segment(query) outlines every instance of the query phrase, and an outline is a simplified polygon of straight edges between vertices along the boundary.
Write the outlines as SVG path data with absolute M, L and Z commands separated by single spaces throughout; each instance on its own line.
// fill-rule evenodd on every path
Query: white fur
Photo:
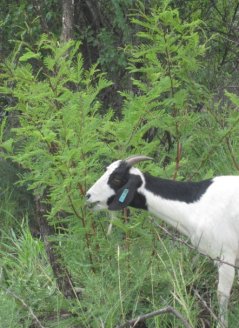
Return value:
M 145 196 L 147 205 L 149 211 L 171 225 L 190 238 L 191 242 L 200 252 L 205 254 L 214 259 L 222 259 L 218 266 L 219 278 L 217 291 L 219 303 L 219 322 L 217 327 L 227 327 L 227 308 L 235 273 L 234 267 L 222 262 L 229 263 L 233 265 L 239 264 L 239 177 L 235 176 L 223 176 L 214 178 L 212 183 L 198 201 L 189 204 L 181 201 L 169 200 L 154 194 L 145 187 L 145 181 L 143 173 L 139 170 L 135 168 L 131 168 L 130 173 L 139 174 L 143 182 L 142 186 L 137 191 Z M 120 160 L 111 164 L 104 175 L 96 182 L 88 192 L 91 196 L 89 201 L 94 202 L 99 201 L 97 208 L 107 208 L 107 199 L 115 193 L 107 183 L 109 175 L 118 167 Z
M 116 193 L 113 189 L 111 189 L 107 182 L 110 175 L 118 166 L 121 161 L 119 160 L 114 162 L 112 164 L 108 166 L 106 171 L 96 182 L 87 192 L 87 194 L 91 196 L 90 197 L 89 202 L 94 204 L 95 202 L 96 204 L 94 208 L 96 210 L 107 209 L 107 200 Z
M 217 291 L 219 304 L 219 316 L 220 320 L 218 327 L 228 327 L 227 311 L 228 303 L 235 274 L 235 268 L 224 263 L 225 262 L 235 265 L 239 262 L 239 176 L 222 176 L 213 179 L 213 183 L 207 190 L 198 202 L 188 204 L 180 201 L 167 200 L 153 194 L 142 186 L 139 190 L 146 198 L 149 211 L 162 219 L 190 238 L 193 245 L 202 253 L 214 259 L 220 259 L 224 262 L 218 262 L 219 266 L 218 270 L 219 274 L 219 279 Z

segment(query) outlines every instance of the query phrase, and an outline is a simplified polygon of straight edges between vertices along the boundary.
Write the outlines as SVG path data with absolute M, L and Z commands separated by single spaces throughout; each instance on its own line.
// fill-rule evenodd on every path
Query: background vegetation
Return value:
M 162 0 L 136 2 L 131 0 L 69 1 L 42 0 L 34 1 L 21 0 L 8 2 L 0 1 L 1 46 L 0 91 L 0 304 L 0 327 L 115 327 L 129 319 L 170 305 L 180 312 L 193 327 L 214 327 L 217 322 L 216 286 L 217 282 L 216 270 L 210 260 L 199 255 L 178 240 L 178 235 L 158 220 L 157 226 L 148 213 L 132 210 L 119 213 L 114 218 L 105 212 L 93 213 L 86 208 L 84 198 L 85 190 L 101 175 L 105 166 L 113 160 L 135 154 L 144 154 L 155 158 L 155 163 L 141 164 L 141 168 L 163 177 L 180 180 L 198 180 L 224 174 L 239 174 L 239 132 L 238 62 L 239 2 L 235 0 L 170 1 Z M 136 327 L 184 327 L 183 323 L 174 316 L 166 314 L 148 320 Z M 234 288 L 230 305 L 230 326 L 235 327 L 239 320 L 238 289 Z

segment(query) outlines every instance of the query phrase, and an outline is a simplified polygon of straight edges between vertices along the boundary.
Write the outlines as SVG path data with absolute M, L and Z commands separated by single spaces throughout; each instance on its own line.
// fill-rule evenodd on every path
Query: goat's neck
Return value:
M 158 179 L 148 175 L 144 175 L 144 182 L 141 188 L 138 189 L 138 192 L 144 196 L 146 204 L 146 209 L 150 212 L 159 217 L 166 222 L 171 225 L 184 234 L 191 237 L 197 226 L 198 222 L 194 220 L 192 214 L 196 207 L 197 201 L 194 202 L 193 199 L 194 188 L 198 188 L 198 184 L 192 184 L 178 183 L 168 180 Z
M 187 236 L 191 236 L 192 234 L 191 232 L 195 230 L 196 226 L 195 221 L 190 220 L 190 212 L 189 208 L 190 206 L 185 203 L 178 201 L 166 200 L 157 195 L 157 197 L 149 192 L 145 193 L 147 205 L 149 212 L 150 212 L 169 224 Z

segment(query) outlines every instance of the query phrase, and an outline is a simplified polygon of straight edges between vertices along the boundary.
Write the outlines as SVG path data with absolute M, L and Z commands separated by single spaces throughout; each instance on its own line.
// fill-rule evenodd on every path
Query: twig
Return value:
M 153 224 L 159 228 L 166 234 L 174 241 L 176 241 L 187 246 L 189 248 L 193 250 L 196 250 L 196 248 L 194 247 L 185 240 L 184 240 L 180 238 L 175 235 L 174 235 L 170 232 L 164 227 L 155 221 L 154 218 L 150 217 L 149 218 Z
M 177 149 L 176 164 L 175 171 L 173 176 L 173 180 L 176 180 L 180 166 L 180 162 L 182 157 L 182 145 L 178 140 L 177 145 Z
M 121 310 L 122 315 L 124 318 L 123 302 L 122 293 L 121 284 L 121 280 L 120 263 L 120 248 L 118 244 L 117 253 L 117 257 L 118 273 L 118 283 L 119 295 Z
M 221 326 L 224 328 L 226 328 L 225 326 L 215 314 L 212 309 L 208 306 L 206 302 L 199 294 L 197 290 L 193 288 L 194 289 L 192 289 L 197 298 L 198 298 L 204 307 L 210 314 L 216 322 L 220 321 Z
M 165 228 L 158 223 L 151 217 L 149 217 L 149 218 L 153 224 L 162 230 L 174 241 L 180 242 L 179 243 L 187 246 L 188 248 L 196 251 L 199 252 L 198 248 L 190 244 L 186 241 L 178 237 L 170 232 Z M 239 266 L 233 264 L 229 262 L 223 260 L 218 257 L 217 258 L 213 258 L 206 254 L 202 253 L 199 253 L 202 255 L 215 262 L 218 262 L 222 264 L 225 264 L 239 270 Z
M 41 323 L 37 317 L 34 313 L 31 307 L 27 304 L 26 304 L 24 300 L 17 295 L 12 291 L 8 289 L 5 289 L 4 287 L 4 291 L 11 296 L 21 303 L 21 304 L 24 308 L 28 310 L 29 313 L 35 322 L 38 327 L 41 328 L 45 328 Z
M 193 328 L 183 316 L 181 313 L 174 308 L 170 306 L 166 306 L 168 307 L 165 307 L 156 311 L 151 312 L 137 317 L 137 318 L 129 320 L 126 322 L 122 324 L 117 326 L 116 328 L 135 327 L 137 323 L 156 316 L 167 313 L 170 313 L 174 315 L 179 319 L 181 320 L 185 328 Z

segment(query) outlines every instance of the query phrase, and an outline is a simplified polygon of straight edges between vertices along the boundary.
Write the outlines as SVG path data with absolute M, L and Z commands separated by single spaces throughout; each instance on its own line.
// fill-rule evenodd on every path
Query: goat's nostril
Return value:
M 88 192 L 85 197 L 86 197 L 86 198 L 88 201 L 91 196 Z

